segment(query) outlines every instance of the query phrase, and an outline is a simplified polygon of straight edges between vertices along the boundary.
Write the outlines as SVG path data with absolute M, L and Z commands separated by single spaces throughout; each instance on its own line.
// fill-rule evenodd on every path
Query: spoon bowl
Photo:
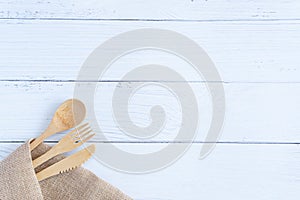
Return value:
M 86 113 L 86 109 L 84 105 L 80 100 L 74 99 L 70 99 L 62 103 L 56 111 L 47 129 L 37 138 L 31 142 L 30 147 L 31 150 L 35 149 L 35 148 L 47 138 L 59 132 L 61 132 L 75 127 L 83 121 L 85 117 Z

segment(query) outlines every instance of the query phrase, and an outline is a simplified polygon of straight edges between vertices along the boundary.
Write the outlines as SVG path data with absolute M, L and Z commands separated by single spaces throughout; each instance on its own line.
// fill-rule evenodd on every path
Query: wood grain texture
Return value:
M 161 200 L 178 199 L 193 200 L 201 198 L 206 199 L 243 199 L 247 200 L 260 199 L 264 200 L 275 199 L 285 199 L 287 194 L 289 200 L 298 200 L 300 182 L 299 184 L 300 174 L 299 166 L 300 156 L 300 149 L 299 145 L 259 145 L 219 144 L 211 155 L 204 160 L 198 160 L 199 153 L 201 145 L 197 144 L 193 144 L 186 154 L 171 166 L 158 172 L 140 175 L 135 175 L 117 172 L 102 165 L 94 159 L 89 160 L 84 166 L 91 170 L 103 179 L 118 187 L 123 191 L 131 196 L 135 199 L 144 200 Z M 159 148 L 162 144 L 117 144 L 124 148 L 132 148 L 139 153 L 145 149 L 150 148 Z M 0 158 L 1 160 L 21 144 L 2 144 L 0 147 Z
M 300 139 L 299 135 L 300 127 L 298 121 L 300 117 L 299 113 L 300 107 L 300 84 L 248 83 L 240 84 L 224 84 L 226 97 L 226 119 L 224 124 L 222 136 L 220 141 L 225 142 L 282 142 L 299 143 Z M 0 83 L 0 108 L 2 115 L 0 115 L 0 140 L 10 141 L 11 140 L 23 141 L 37 136 L 46 128 L 59 104 L 67 99 L 72 97 L 75 83 L 69 82 L 14 82 L 9 81 Z M 147 126 L 151 121 L 149 113 L 149 109 L 156 105 L 161 105 L 167 114 L 166 125 L 158 136 L 146 141 L 173 141 L 181 125 L 181 114 L 179 100 L 169 91 L 156 85 L 147 87 L 136 91 L 130 100 L 129 107 L 129 114 L 133 122 L 140 126 Z M 131 88 L 133 84 L 125 82 L 119 83 L 109 82 L 111 83 L 99 83 L 95 92 L 95 105 L 94 107 L 98 122 L 109 141 L 140 141 L 126 135 L 120 130 L 113 116 L 113 112 L 111 104 L 112 100 L 112 95 L 116 87 L 120 88 L 124 92 Z M 200 142 L 203 141 L 209 127 L 212 113 L 210 97 L 204 83 L 189 83 L 193 89 L 198 101 L 199 112 L 199 128 L 196 141 Z M 96 137 L 92 140 L 99 141 L 103 141 L 103 138 Z M 176 87 L 185 83 L 171 83 Z M 56 136 L 48 139 L 51 140 L 56 140 L 60 137 Z M 17 101 L 21 96 L 23 101 Z
M 150 2 L 146 2 L 142 0 L 132 0 L 125 3 L 115 0 L 87 0 L 83 1 L 77 0 L 53 0 L 49 1 L 29 0 L 25 2 L 13 0 L 1 1 L 0 14 L 0 18 L 35 18 L 39 19 L 43 18 L 58 19 L 76 19 L 80 20 L 93 19 L 103 19 L 158 20 L 218 20 L 222 21 L 229 20 L 257 20 L 300 19 L 299 15 L 300 3 L 296 1 L 289 1 L 281 0 L 275 1 L 267 0 L 261 1 L 257 0 L 249 1 L 232 1 L 228 0 L 220 1 L 190 0 L 166 0 L 162 1 L 158 0 L 154 0 Z
M 238 199 L 253 200 L 286 199 L 293 200 L 299 199 L 300 175 L 299 166 L 300 120 L 300 70 L 299 66 L 300 32 L 300 2 L 287 0 L 217 1 L 188 0 L 149 1 L 135 0 L 123 2 L 113 0 L 87 1 L 71 0 L 67 1 L 59 0 L 42 1 L 36 0 L 21 1 L 9 0 L 0 2 L 0 161 L 24 141 L 37 136 L 47 127 L 55 110 L 60 103 L 73 96 L 74 82 L 81 66 L 90 53 L 103 42 L 116 35 L 131 30 L 143 28 L 162 28 L 179 32 L 193 40 L 205 50 L 214 62 L 222 78 L 226 95 L 226 118 L 220 142 L 211 155 L 204 160 L 198 160 L 200 150 L 210 123 L 211 105 L 209 94 L 205 86 L 206 81 L 197 75 L 188 64 L 177 57 L 155 51 L 143 51 L 120 58 L 104 76 L 98 85 L 95 97 L 95 108 L 96 114 L 108 140 L 119 148 L 138 153 L 150 150 L 157 150 L 174 141 L 174 135 L 180 126 L 180 109 L 174 95 L 158 87 L 151 87 L 138 91 L 129 102 L 129 113 L 132 121 L 138 125 L 145 126 L 150 123 L 149 108 L 157 104 L 162 105 L 168 114 L 168 122 L 162 133 L 156 137 L 146 141 L 136 140 L 123 134 L 119 129 L 112 116 L 111 97 L 116 85 L 124 91 L 133 86 L 130 81 L 119 83 L 120 77 L 136 66 L 152 63 L 170 66 L 184 76 L 186 82 L 173 84 L 190 84 L 194 91 L 198 101 L 200 110 L 200 125 L 195 142 L 183 157 L 166 169 L 151 174 L 135 175 L 117 172 L 105 167 L 93 158 L 84 166 L 138 200 L 203 199 Z M 95 137 L 94 141 L 98 145 L 105 145 L 103 138 Z M 59 134 L 49 139 L 52 143 L 57 141 L 63 134 Z M 156 84 L 163 84 L 165 80 L 160 80 Z
M 188 37 L 193 40 L 204 49 L 214 62 L 224 82 L 300 82 L 300 75 L 298 54 L 300 47 L 300 25 L 299 21 L 273 22 L 167 22 L 131 22 L 109 21 L 102 22 L 94 21 L 64 21 L 50 20 L 46 21 L 32 20 L 27 21 L 19 20 L 0 20 L 0 76 L 0 80 L 75 80 L 82 64 L 91 52 L 105 41 L 114 36 L 127 31 L 143 28 L 161 28 L 176 31 Z M 140 51 L 123 57 L 113 64 L 110 71 L 104 75 L 103 80 L 119 80 L 120 76 L 136 66 L 152 63 L 170 66 L 181 73 L 187 81 L 202 81 L 195 73 L 190 65 L 178 57 L 159 51 Z

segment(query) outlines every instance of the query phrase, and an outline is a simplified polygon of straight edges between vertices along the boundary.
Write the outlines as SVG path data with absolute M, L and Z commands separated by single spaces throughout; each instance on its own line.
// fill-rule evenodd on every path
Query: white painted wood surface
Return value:
M 90 53 L 103 42 L 113 36 L 131 30 L 142 28 L 161 28 L 176 31 L 189 37 L 200 45 L 209 55 L 218 69 L 223 81 L 230 82 L 300 82 L 299 58 L 298 60 L 300 45 L 300 22 L 296 21 L 276 22 L 264 22 L 260 21 L 256 22 L 164 22 L 114 21 L 105 22 L 99 21 L 49 20 L 45 21 L 35 20 L 0 20 L 0 42 L 5 45 L 0 45 L 0 80 L 13 80 L 17 79 L 26 80 L 75 80 L 82 64 Z M 113 70 L 105 76 L 103 80 L 113 80 L 118 79 L 118 75 L 136 65 L 155 61 L 158 64 L 167 64 L 175 69 L 179 69 L 181 73 L 188 74 L 187 81 L 199 81 L 199 77 L 191 75 L 191 67 L 183 62 L 160 52 L 149 54 L 138 52 L 120 59 Z
M 44 1 L 36 0 L 29 0 L 25 2 L 15 0 L 1 1 L 0 14 L 1 18 L 18 18 L 26 19 L 34 18 L 41 19 L 45 18 L 56 19 L 75 19 L 79 20 L 102 19 L 120 19 L 127 20 L 127 19 L 138 20 L 208 20 L 206 21 L 217 20 L 221 21 L 228 20 L 274 20 L 299 19 L 299 15 L 300 3 L 296 1 L 284 0 L 273 1 L 271 0 L 257 1 L 259 0 L 249 1 L 227 0 L 222 1 L 192 0 L 155 0 L 146 3 L 142 0 L 133 0 L 122 3 L 117 0 L 87 0 L 83 1 L 77 0 L 67 0 L 69 1 L 59 0 Z
M 226 119 L 224 124 L 221 142 L 236 142 L 245 143 L 249 142 L 270 143 L 282 142 L 289 143 L 300 142 L 299 136 L 300 126 L 298 122 L 300 118 L 300 84 L 296 84 L 286 83 L 282 84 L 266 83 L 233 83 L 229 84 L 224 84 L 226 96 Z M 72 97 L 75 83 L 69 82 L 26 82 L 4 81 L 0 86 L 0 92 L 2 104 L 0 104 L 0 111 L 6 115 L 0 115 L 0 140 L 10 141 L 12 139 L 20 141 L 36 137 L 47 125 L 50 121 L 54 112 L 60 103 L 67 99 Z M 178 105 L 178 100 L 169 92 L 162 88 L 150 88 L 139 91 L 133 96 L 129 106 L 129 113 L 132 118 L 132 121 L 141 125 L 146 125 L 150 123 L 149 110 L 152 106 L 157 105 L 163 106 L 170 121 L 159 136 L 150 140 L 153 141 L 172 141 L 178 130 L 181 124 L 181 114 Z M 114 141 L 137 141 L 134 139 L 126 136 L 118 129 L 118 125 L 112 116 L 111 98 L 111 94 L 115 89 L 116 83 L 102 82 L 98 84 L 95 97 L 95 108 L 96 116 L 102 116 L 98 121 L 109 140 Z M 200 113 L 200 124 L 196 142 L 202 142 L 209 127 L 211 114 L 210 101 L 209 93 L 205 87 L 205 83 L 189 83 L 197 95 Z M 131 83 L 123 82 L 118 87 L 124 90 L 131 87 Z M 103 141 L 96 136 L 94 141 Z M 175 86 L 179 84 L 187 84 L 185 83 L 171 83 Z M 23 101 L 16 101 L 21 96 Z M 49 140 L 54 140 L 58 137 L 54 137 Z M 22 112 L 21 116 L 18 112 Z
M 273 199 L 284 199 L 295 200 L 299 199 L 299 178 L 300 174 L 298 166 L 300 157 L 299 152 L 300 148 L 299 145 L 294 145 L 242 144 L 218 144 L 213 154 L 204 160 L 198 160 L 200 144 L 194 144 L 186 154 L 174 164 L 168 168 L 155 173 L 140 175 L 135 175 L 120 173 L 105 167 L 93 159 L 88 161 L 84 166 L 93 171 L 99 176 L 117 186 L 122 190 L 125 191 L 135 199 L 150 200 L 183 199 L 187 200 L 206 199 L 243 199 L 247 200 L 260 199 L 266 200 Z M 4 157 L 10 152 L 14 150 L 19 144 L 3 144 L 0 150 L 0 158 Z M 136 146 L 135 148 L 142 150 L 147 147 L 152 146 L 160 146 L 160 144 L 119 144 L 123 146 Z
M 144 125 L 150 122 L 148 112 L 149 107 L 158 102 L 162 104 L 168 113 L 169 124 L 161 134 L 149 141 L 140 141 L 127 137 L 119 131 L 111 116 L 110 96 L 120 76 L 133 67 L 149 63 L 165 64 L 173 67 L 186 77 L 186 82 L 173 84 L 190 84 L 197 96 L 201 110 L 200 125 L 195 142 L 183 157 L 170 167 L 158 172 L 141 175 L 124 174 L 110 169 L 94 160 L 89 161 L 85 166 L 96 174 L 124 191 L 136 199 L 149 200 L 188 199 L 299 199 L 300 177 L 300 122 L 300 62 L 299 58 L 300 40 L 300 2 L 280 0 L 275 2 L 270 0 L 258 1 L 202 1 L 198 0 L 188 1 L 146 1 L 136 0 L 125 2 L 104 0 L 100 1 L 89 0 L 85 1 L 73 0 L 68 1 L 56 0 L 44 1 L 30 0 L 25 2 L 12 0 L 0 2 L 0 160 L 5 157 L 24 141 L 37 135 L 46 127 L 54 111 L 59 104 L 72 96 L 76 78 L 81 65 L 92 50 L 108 39 L 120 33 L 139 28 L 163 28 L 176 31 L 185 35 L 197 42 L 209 55 L 216 65 L 223 80 L 226 94 L 226 118 L 220 143 L 210 156 L 204 160 L 197 160 L 210 120 L 210 99 L 205 86 L 206 82 L 196 75 L 186 63 L 161 52 L 140 52 L 121 58 L 98 85 L 95 98 L 98 103 L 95 107 L 97 115 L 101 116 L 101 124 L 109 140 L 120 147 L 136 149 L 137 153 L 145 149 L 159 148 L 165 143 L 173 142 L 173 137 L 180 124 L 179 109 L 175 98 L 169 93 L 158 88 L 151 88 L 137 92 L 131 102 L 129 113 L 135 123 Z M 132 84 L 125 81 L 118 86 L 125 90 Z M 96 137 L 93 141 L 104 146 L 102 138 Z M 59 135 L 48 139 L 55 142 L 59 139 Z

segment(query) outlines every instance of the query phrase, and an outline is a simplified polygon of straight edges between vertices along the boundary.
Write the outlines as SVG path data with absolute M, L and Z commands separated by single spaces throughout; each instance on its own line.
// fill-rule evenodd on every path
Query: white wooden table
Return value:
M 280 0 L 276 1 L 231 1 L 227 0 L 221 1 L 184 0 L 152 1 L 133 0 L 127 2 L 112 0 L 71 0 L 67 1 L 59 0 L 42 1 L 30 0 L 25 2 L 9 0 L 0 2 L 0 158 L 2 159 L 29 138 L 38 136 L 48 124 L 56 107 L 63 101 L 72 97 L 76 78 L 81 65 L 92 50 L 111 37 L 123 32 L 144 27 L 163 28 L 176 31 L 185 35 L 197 42 L 209 55 L 215 63 L 223 79 L 226 96 L 226 119 L 220 140 L 212 154 L 204 160 L 198 159 L 208 121 L 204 121 L 195 141 L 185 155 L 171 166 L 158 172 L 140 175 L 120 173 L 104 166 L 93 159 L 85 164 L 87 168 L 136 199 L 152 200 L 183 199 L 187 200 L 206 199 L 299 199 L 300 193 L 300 56 L 300 2 Z M 179 126 L 172 125 L 152 142 L 135 141 L 123 135 L 111 119 L 108 111 L 100 114 L 108 139 L 123 148 L 149 149 L 159 148 L 166 143 L 172 142 L 172 134 Z M 142 100 L 146 98 L 155 99 L 163 96 L 162 103 L 172 102 L 172 95 L 168 93 L 162 95 L 160 90 L 149 90 L 140 93 L 132 102 L 133 108 L 130 112 L 134 121 L 141 124 L 149 123 L 147 112 L 143 107 L 150 106 Z M 107 76 L 105 80 L 114 80 L 115 76 L 132 65 L 152 60 L 142 53 L 137 57 L 128 57 L 118 64 L 123 66 L 120 70 Z M 186 81 L 199 90 L 199 99 L 208 95 L 201 92 L 206 82 L 192 77 Z M 113 90 L 116 82 L 112 81 L 98 82 L 108 90 Z M 202 107 L 205 114 L 209 103 L 204 101 Z M 58 141 L 59 135 L 47 140 L 53 142 Z M 120 87 L 126 88 L 131 83 L 123 82 Z M 105 94 L 97 94 L 95 98 L 105 98 Z M 100 143 L 104 141 L 96 137 L 93 142 Z M 172 65 L 179 65 L 176 60 Z M 164 60 L 164 54 L 159 59 Z

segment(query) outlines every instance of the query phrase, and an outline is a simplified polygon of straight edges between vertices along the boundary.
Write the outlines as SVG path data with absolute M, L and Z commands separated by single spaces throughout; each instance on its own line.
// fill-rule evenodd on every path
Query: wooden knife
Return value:
M 41 181 L 45 179 L 62 173 L 67 172 L 76 168 L 80 166 L 86 161 L 90 158 L 95 151 L 95 145 L 93 144 L 74 154 L 69 156 L 58 162 L 44 169 L 36 174 L 38 181 Z

